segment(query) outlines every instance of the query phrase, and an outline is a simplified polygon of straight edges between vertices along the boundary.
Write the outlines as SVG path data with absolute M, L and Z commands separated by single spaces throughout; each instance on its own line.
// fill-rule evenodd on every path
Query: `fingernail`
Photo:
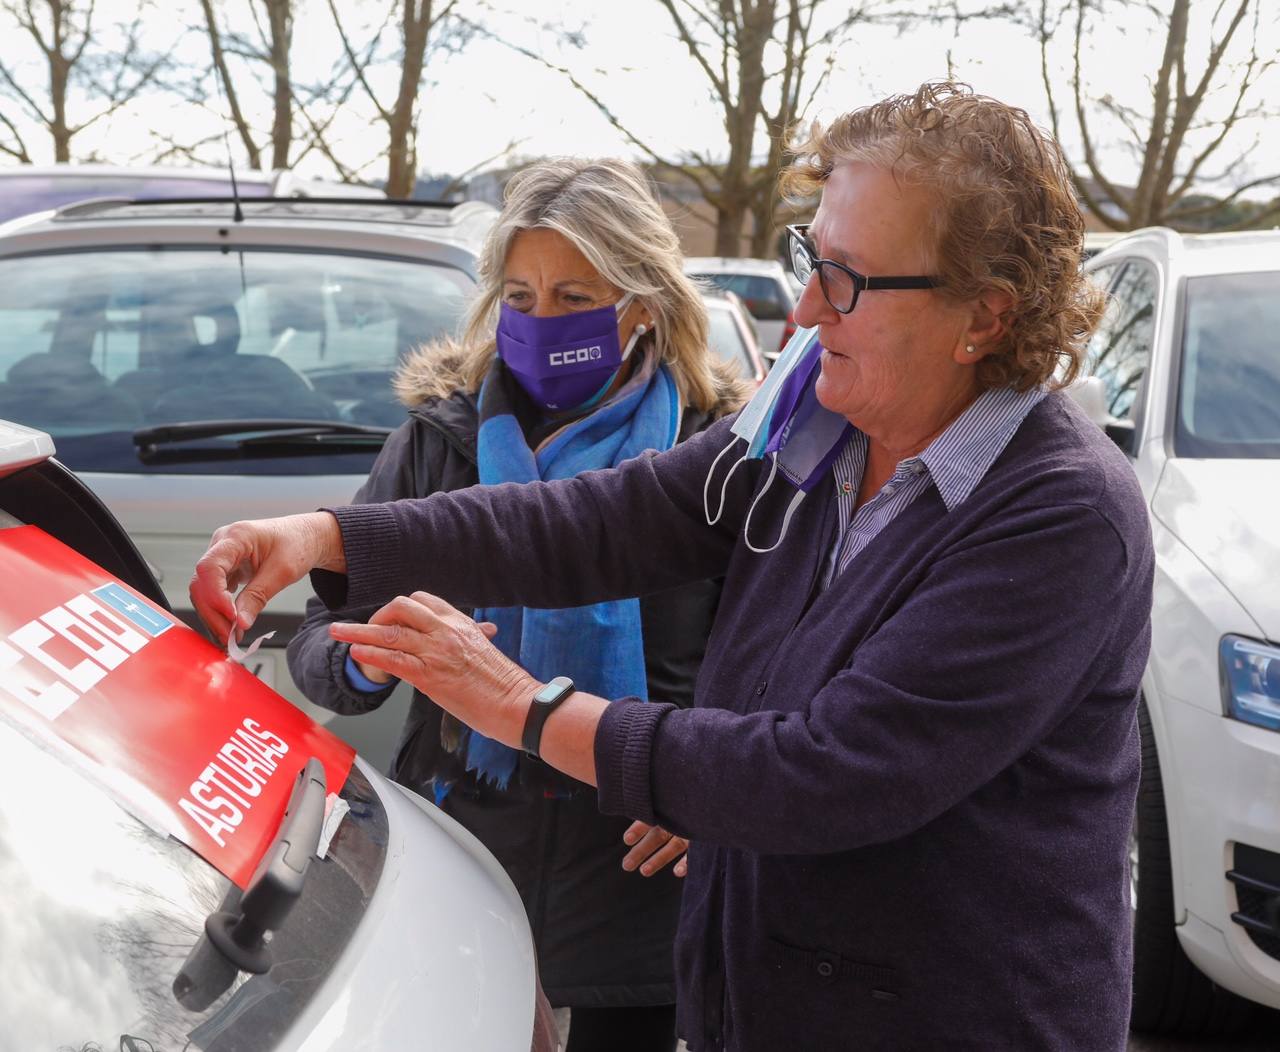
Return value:
M 650 876 L 653 871 L 652 867 L 648 865 L 641 866 L 641 873 L 646 876 Z

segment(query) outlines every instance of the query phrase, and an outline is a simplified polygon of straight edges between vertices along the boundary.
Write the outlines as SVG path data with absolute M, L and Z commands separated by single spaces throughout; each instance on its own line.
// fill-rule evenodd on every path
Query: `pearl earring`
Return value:
M 977 348 L 972 344 L 967 344 L 965 350 L 967 354 L 972 354 L 976 353 Z
M 635 331 L 638 335 L 644 335 L 648 330 L 647 325 L 641 323 L 636 326 Z

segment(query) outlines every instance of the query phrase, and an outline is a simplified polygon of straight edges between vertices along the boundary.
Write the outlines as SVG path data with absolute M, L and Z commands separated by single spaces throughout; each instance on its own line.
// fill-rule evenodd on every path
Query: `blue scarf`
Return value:
M 681 414 L 676 385 L 666 365 L 658 365 L 651 353 L 621 389 L 591 412 L 553 433 L 536 451 L 531 450 L 511 407 L 511 380 L 502 362 L 496 361 L 482 384 L 479 403 L 480 423 L 477 444 L 480 483 L 487 485 L 570 478 L 584 471 L 615 466 L 648 450 L 667 450 L 676 443 Z M 476 609 L 476 621 L 490 620 L 499 627 L 494 643 L 503 653 L 541 680 L 567 674 L 581 690 L 607 699 L 648 696 L 639 600 L 634 598 L 573 608 L 548 610 L 516 607 Z M 459 744 L 467 769 L 505 790 L 517 765 L 519 752 L 468 729 Z M 437 785 L 438 800 L 450 787 Z

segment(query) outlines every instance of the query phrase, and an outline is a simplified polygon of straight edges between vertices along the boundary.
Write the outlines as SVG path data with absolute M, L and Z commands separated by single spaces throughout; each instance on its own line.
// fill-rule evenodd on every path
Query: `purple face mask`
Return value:
M 537 317 L 517 311 L 505 303 L 501 305 L 496 335 L 497 353 L 532 400 L 548 410 L 567 410 L 581 405 L 606 386 L 626 356 L 619 347 L 618 318 L 633 297 L 627 295 L 616 305 L 551 317 Z M 634 333 L 627 347 L 628 354 L 637 337 Z

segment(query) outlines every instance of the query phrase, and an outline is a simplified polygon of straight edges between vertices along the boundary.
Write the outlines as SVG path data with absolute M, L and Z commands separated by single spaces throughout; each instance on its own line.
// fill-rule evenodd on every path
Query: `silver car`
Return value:
M 89 202 L 0 225 L 0 416 L 52 434 L 61 455 L 122 522 L 150 565 L 171 607 L 193 624 L 186 586 L 214 528 L 236 519 L 280 515 L 348 502 L 366 476 L 388 432 L 406 418 L 391 389 L 391 378 L 403 354 L 455 328 L 471 291 L 478 249 L 497 212 L 488 205 L 270 199 L 233 202 Z M 385 770 L 409 699 L 407 687 L 374 715 L 341 718 L 306 703 L 287 675 L 283 648 L 301 618 L 308 592 L 305 582 L 284 591 L 255 629 L 277 633 L 254 657 L 253 669 L 264 681 L 356 746 L 375 765 Z

